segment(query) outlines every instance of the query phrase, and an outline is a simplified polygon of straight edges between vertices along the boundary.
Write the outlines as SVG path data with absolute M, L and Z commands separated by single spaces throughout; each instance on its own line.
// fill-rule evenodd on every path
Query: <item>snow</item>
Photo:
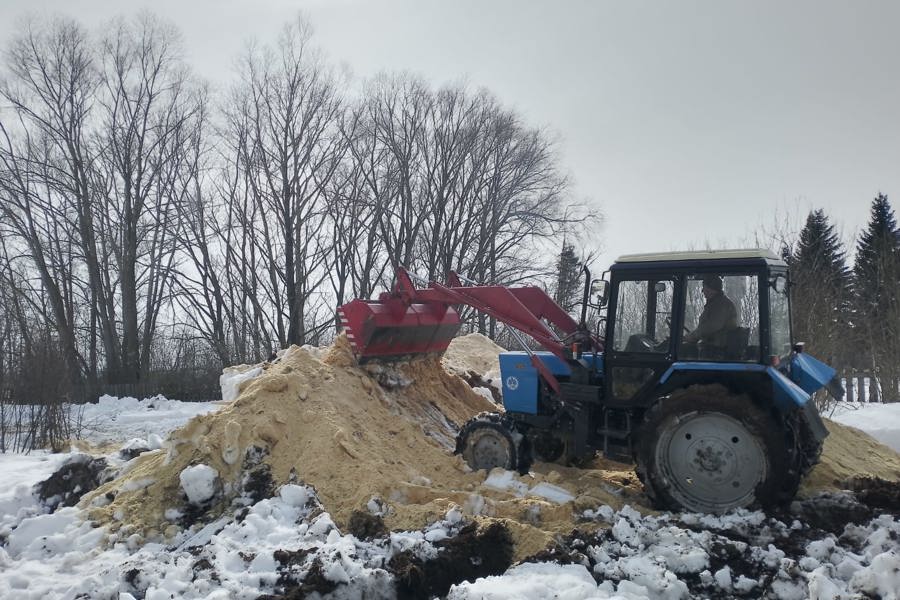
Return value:
M 490 389 L 486 387 L 473 387 L 472 391 L 491 402 L 495 402 L 493 395 Z
M 519 480 L 515 472 L 496 468 L 490 471 L 483 484 L 486 487 L 501 491 L 507 491 L 519 497 L 530 496 L 539 497 L 554 503 L 561 504 L 574 500 L 574 496 L 566 490 L 558 486 L 545 482 L 540 482 L 533 486 Z
M 254 378 L 259 376 L 263 371 L 262 366 L 238 365 L 239 366 L 226 367 L 220 377 L 220 385 L 222 393 L 222 400 L 225 402 L 231 402 L 237 398 L 240 393 L 241 384 Z
M 96 445 L 127 441 L 136 438 L 147 441 L 149 449 L 161 446 L 161 436 L 182 425 L 195 416 L 219 410 L 223 405 L 218 402 L 184 402 L 168 399 L 162 396 L 139 400 L 131 397 L 118 398 L 106 395 L 100 397 L 97 403 L 83 405 L 82 431 L 79 437 Z
M 528 492 L 529 495 L 537 496 L 558 504 L 564 504 L 573 500 L 576 497 L 566 490 L 558 486 L 545 482 L 541 482 L 531 488 Z
M 860 429 L 896 451 L 900 452 L 900 403 L 853 403 L 843 402 L 838 405 L 831 418 L 842 424 Z
M 601 594 L 593 578 L 583 565 L 559 565 L 551 563 L 527 563 L 511 568 L 505 575 L 478 579 L 475 583 L 462 583 L 453 587 L 448 595 L 448 600 L 496 600 L 517 598 L 523 600 L 543 600 L 549 598 L 561 600 L 573 600 L 589 598 L 611 598 L 608 593 Z
M 407 550 L 427 560 L 440 552 L 434 544 L 454 536 L 466 521 L 458 508 L 451 508 L 442 519 L 421 531 L 392 532 L 387 539 L 365 542 L 340 531 L 319 503 L 312 487 L 291 484 L 282 486 L 275 496 L 252 504 L 241 520 L 226 516 L 195 531 L 185 531 L 167 545 L 157 543 L 137 544 L 135 539 L 90 526 L 78 508 L 65 508 L 43 515 L 37 507 L 8 534 L 0 554 L 0 597 L 35 599 L 75 597 L 82 593 L 91 597 L 198 598 L 252 598 L 272 592 L 277 581 L 287 573 L 300 578 L 316 560 L 323 578 L 339 585 L 335 597 L 394 597 L 392 576 L 384 567 L 393 555 Z M 754 595 L 759 581 L 724 566 L 710 573 L 710 551 L 723 541 L 712 531 L 690 529 L 681 517 L 694 524 L 702 522 L 700 515 L 643 515 L 629 506 L 617 512 L 600 508 L 590 511 L 598 521 L 612 522 L 612 530 L 602 543 L 587 541 L 591 564 L 526 563 L 511 567 L 505 574 L 459 583 L 451 588 L 448 599 L 523 600 L 553 597 L 563 599 L 672 600 L 691 597 L 683 576 L 708 581 L 724 595 Z M 793 576 L 780 577 L 772 586 L 779 598 L 835 598 L 868 596 L 898 599 L 900 563 L 896 539 L 900 532 L 900 522 L 883 515 L 868 525 L 847 528 L 847 548 L 832 535 L 808 544 L 803 558 L 797 563 L 772 546 L 738 544 L 738 550 Z M 751 511 L 714 518 L 720 531 L 792 531 L 790 526 Z M 276 551 L 298 557 L 298 563 L 286 570 L 276 557 Z M 125 573 L 136 573 L 129 583 Z
M 35 452 L 27 455 L 0 455 L 0 590 L 0 598 L 47 600 L 57 598 L 251 598 L 275 593 L 278 581 L 301 581 L 315 565 L 322 579 L 338 585 L 332 595 L 337 598 L 394 598 L 394 577 L 386 567 L 396 554 L 407 551 L 426 561 L 441 554 L 441 543 L 455 536 L 469 521 L 460 508 L 452 506 L 441 519 L 418 531 L 393 531 L 385 538 L 365 542 L 339 529 L 317 499 L 315 489 L 299 484 L 281 485 L 274 497 L 254 502 L 242 498 L 222 518 L 180 532 L 165 542 L 148 542 L 124 527 L 116 532 L 92 525 L 79 507 L 64 507 L 52 511 L 35 496 L 32 489 L 67 461 L 87 459 L 84 454 Z M 817 533 L 799 521 L 782 522 L 760 512 L 741 510 L 725 515 L 669 514 L 645 515 L 628 506 L 617 511 L 605 504 L 581 509 L 580 517 L 600 527 L 597 534 L 572 545 L 582 554 L 573 564 L 533 562 L 512 566 L 505 574 L 454 584 L 447 597 L 454 600 L 561 599 L 671 600 L 691 597 L 700 584 L 706 597 L 757 597 L 765 584 L 770 597 L 786 600 L 876 597 L 900 600 L 900 520 L 885 514 L 867 523 L 847 526 L 841 535 Z M 220 407 L 211 403 L 185 403 L 159 398 L 139 400 L 105 398 L 91 407 L 93 441 L 115 442 L 123 448 L 159 450 L 167 433 L 194 416 Z M 534 484 L 510 471 L 493 470 L 484 485 L 519 496 L 530 495 L 563 504 L 573 499 L 567 491 L 545 482 Z M 205 503 L 217 494 L 218 472 L 200 463 L 182 471 L 181 484 L 191 502 Z M 888 432 L 900 418 L 895 406 L 867 405 L 842 412 L 870 432 L 877 426 Z M 484 498 L 472 492 L 466 501 L 466 509 L 478 513 L 485 504 Z M 384 514 L 388 505 L 374 495 L 367 505 L 372 514 Z M 117 450 L 106 456 L 112 466 L 128 469 Z M 175 524 L 184 514 L 173 506 L 165 509 L 165 517 Z M 815 535 L 800 545 L 779 543 L 801 535 Z M 149 476 L 127 484 L 136 490 L 153 482 Z M 723 562 L 721 551 L 730 547 L 728 560 Z M 278 561 L 286 555 L 291 557 L 288 565 Z
M 218 479 L 218 471 L 210 466 L 203 464 L 198 464 L 186 468 L 180 473 L 179 478 L 182 489 L 185 493 L 190 503 L 197 505 L 201 505 L 209 501 L 215 496 Z
M 29 454 L 0 454 L 0 480 L 3 484 L 0 488 L 0 537 L 4 532 L 4 525 L 23 510 L 27 511 L 33 509 L 37 501 L 32 491 L 33 486 L 39 482 L 45 480 L 74 455 L 70 454 L 53 454 L 46 451 L 35 451 Z
M 290 506 L 297 507 L 303 507 L 313 499 L 309 492 L 307 487 L 295 485 L 284 485 L 279 491 L 279 495 L 284 502 Z

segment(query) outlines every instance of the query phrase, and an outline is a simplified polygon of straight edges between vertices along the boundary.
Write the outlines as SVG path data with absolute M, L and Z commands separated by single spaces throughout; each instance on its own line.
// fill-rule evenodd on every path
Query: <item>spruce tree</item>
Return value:
M 788 261 L 793 285 L 792 296 L 794 339 L 807 343 L 812 352 L 832 364 L 844 364 L 846 357 L 846 344 L 849 328 L 848 316 L 849 312 L 851 275 L 846 263 L 846 253 L 841 240 L 822 209 L 810 212 L 795 248 Z
M 557 279 L 554 300 L 567 311 L 571 312 L 580 302 L 580 284 L 581 266 L 573 245 L 564 242 L 557 263 Z
M 873 201 L 868 224 L 859 239 L 854 270 L 854 308 L 859 322 L 857 342 L 860 353 L 880 385 L 883 401 L 899 401 L 898 382 L 900 374 L 900 304 L 900 238 L 894 213 L 886 195 L 880 193 Z

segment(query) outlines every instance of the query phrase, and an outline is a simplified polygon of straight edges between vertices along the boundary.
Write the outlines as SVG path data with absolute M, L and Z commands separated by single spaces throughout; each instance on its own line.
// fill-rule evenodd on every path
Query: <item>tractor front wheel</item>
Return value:
M 467 421 L 457 436 L 456 453 L 461 455 L 468 465 L 474 470 L 489 470 L 497 467 L 509 470 L 521 469 L 520 461 L 525 456 L 521 456 L 517 441 L 523 438 L 506 419 L 495 413 L 483 413 Z
M 770 412 L 756 405 L 749 396 L 731 394 L 721 385 L 691 387 L 659 400 L 645 415 L 636 446 L 637 471 L 651 500 L 661 508 L 710 513 L 721 513 L 734 508 L 774 504 L 784 497 L 785 490 L 795 491 L 800 478 L 797 469 L 792 468 L 794 453 L 787 442 L 789 435 Z

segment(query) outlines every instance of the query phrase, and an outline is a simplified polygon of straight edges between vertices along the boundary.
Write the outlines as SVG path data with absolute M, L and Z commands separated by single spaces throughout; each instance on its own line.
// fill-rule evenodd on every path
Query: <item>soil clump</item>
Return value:
M 93 458 L 88 455 L 77 454 L 48 478 L 35 486 L 38 498 L 46 504 L 52 511 L 61 506 L 73 506 L 78 503 L 82 496 L 98 487 L 105 478 L 104 474 L 108 466 L 106 459 L 102 458 Z
M 396 555 L 389 561 L 388 569 L 395 575 L 397 598 L 401 600 L 410 600 L 445 596 L 452 585 L 465 581 L 473 581 L 477 578 L 503 574 L 511 565 L 513 557 L 513 539 L 506 527 L 500 522 L 491 522 L 480 528 L 474 523 L 467 525 L 455 536 L 434 544 L 441 550 L 432 560 L 423 560 L 410 551 L 402 552 Z

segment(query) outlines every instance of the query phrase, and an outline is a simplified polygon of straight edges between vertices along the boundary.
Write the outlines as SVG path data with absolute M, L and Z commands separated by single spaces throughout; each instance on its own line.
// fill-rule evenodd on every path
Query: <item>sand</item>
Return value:
M 373 496 L 386 506 L 385 523 L 392 530 L 420 528 L 443 516 L 453 504 L 478 519 L 501 519 L 512 526 L 518 560 L 542 550 L 557 535 L 571 532 L 583 510 L 607 504 L 618 510 L 626 503 L 651 513 L 632 466 L 597 458 L 586 470 L 538 463 L 529 475 L 514 478 L 523 490 L 544 482 L 565 489 L 575 500 L 561 504 L 541 498 L 485 487 L 485 473 L 473 473 L 453 451 L 457 429 L 472 416 L 497 407 L 469 387 L 462 378 L 447 372 L 462 369 L 484 372 L 493 366 L 498 348 L 486 338 L 471 335 L 456 339 L 442 362 L 433 356 L 391 365 L 357 366 L 346 338 L 340 337 L 324 356 L 294 346 L 273 363 L 267 364 L 258 378 L 242 383 L 236 400 L 218 412 L 198 417 L 170 435 L 163 450 L 142 454 L 125 474 L 82 499 L 92 518 L 123 534 L 136 533 L 150 539 L 172 536 L 177 526 L 165 516 L 167 509 L 189 510 L 178 480 L 182 469 L 200 463 L 214 467 L 221 477 L 219 500 L 207 511 L 206 519 L 229 509 L 246 471 L 245 457 L 261 454 L 276 485 L 297 480 L 314 486 L 324 506 L 340 526 L 345 526 L 354 511 L 364 511 Z M 900 481 L 900 456 L 858 431 L 828 422 L 831 433 L 819 464 L 803 486 L 803 494 L 839 487 L 846 478 L 863 474 Z
M 821 459 L 801 484 L 799 496 L 807 496 L 823 491 L 830 491 L 844 489 L 848 480 L 857 477 L 877 478 L 895 482 L 900 481 L 900 455 L 862 431 L 824 418 L 829 434 L 824 443 Z
M 442 358 L 442 364 L 447 371 L 464 377 L 471 373 L 482 376 L 490 372 L 499 372 L 499 353 L 506 351 L 483 334 L 474 333 L 458 337 L 454 339 Z

